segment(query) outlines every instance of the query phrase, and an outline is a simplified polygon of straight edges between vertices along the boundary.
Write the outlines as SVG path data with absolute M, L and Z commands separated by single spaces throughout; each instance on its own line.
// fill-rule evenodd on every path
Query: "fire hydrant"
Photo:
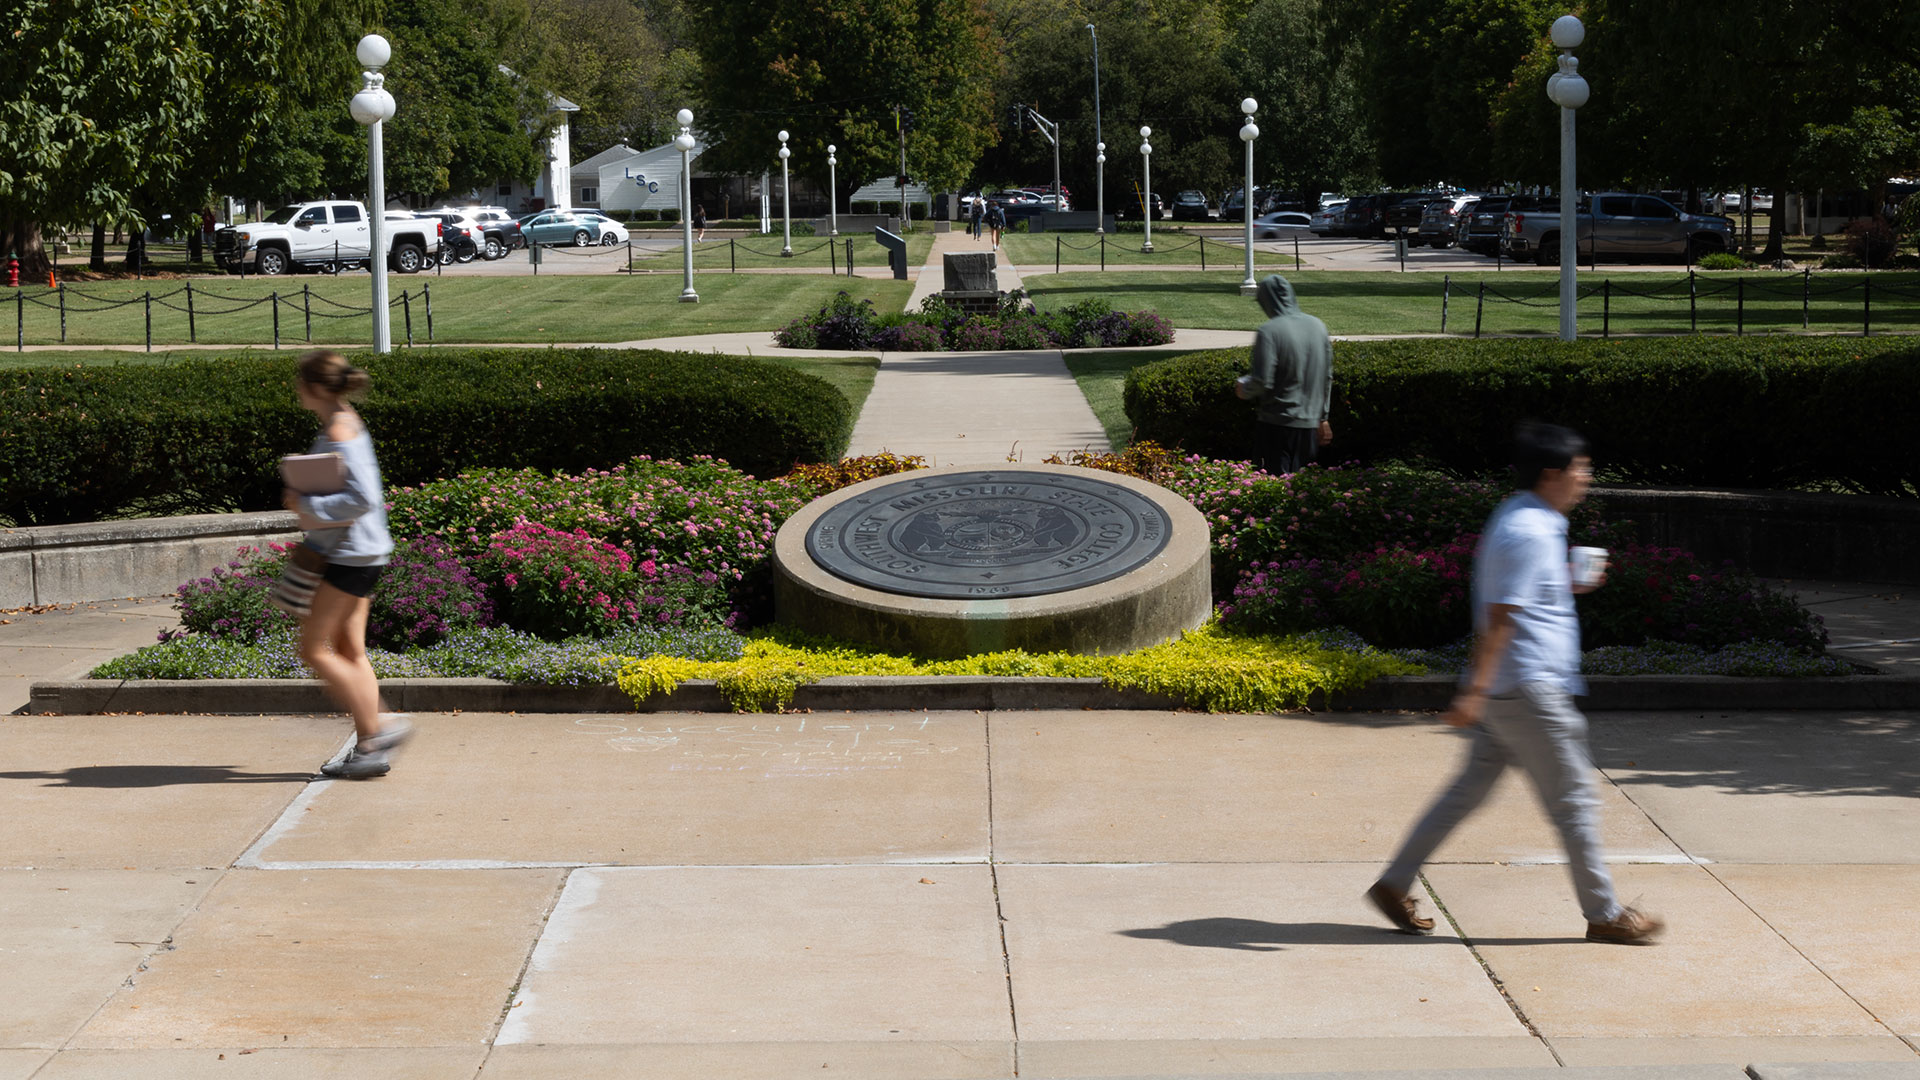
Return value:
M 20 284 L 20 265 L 16 252 L 10 252 L 6 264 L 6 287 L 17 288 Z

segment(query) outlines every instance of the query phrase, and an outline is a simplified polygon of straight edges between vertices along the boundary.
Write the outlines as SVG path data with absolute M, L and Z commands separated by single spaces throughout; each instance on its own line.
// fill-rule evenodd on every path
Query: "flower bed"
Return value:
M 1506 492 L 1490 485 L 1406 467 L 1315 467 L 1276 477 L 1242 463 L 1176 456 L 1147 443 L 1115 455 L 1077 455 L 1065 464 L 1130 473 L 1162 484 L 1190 500 L 1211 523 L 1217 619 L 1182 640 L 1116 658 L 1010 652 L 933 664 L 806 640 L 771 625 L 771 545 L 778 526 L 808 501 L 847 484 L 920 467 L 920 460 L 887 455 L 801 467 L 784 477 L 761 481 L 710 458 L 681 463 L 638 458 L 615 469 L 574 474 L 484 470 L 392 492 L 388 518 L 400 543 L 373 596 L 369 625 L 374 667 L 382 677 L 485 677 L 558 685 L 616 682 L 638 699 L 694 678 L 714 678 L 737 708 L 780 708 L 803 682 L 835 674 L 973 674 L 1098 676 L 1114 687 L 1160 691 L 1213 710 L 1299 707 L 1314 692 L 1352 689 L 1382 675 L 1457 670 L 1467 657 L 1471 567 L 1478 528 Z M 1825 654 L 1821 620 L 1737 568 L 1709 566 L 1683 550 L 1635 546 L 1583 506 L 1569 522 L 1574 542 L 1609 547 L 1615 554 L 1607 586 L 1578 600 L 1590 672 L 1833 675 L 1850 669 Z M 302 677 L 292 622 L 265 603 L 285 554 L 245 548 L 229 565 L 179 588 L 182 630 L 93 672 L 100 678 Z
M 919 313 L 878 314 L 870 300 L 854 301 L 844 290 L 815 313 L 794 320 L 776 332 L 776 343 L 789 348 L 901 351 L 985 351 L 1117 347 L 1164 344 L 1173 341 L 1172 325 L 1152 311 L 1115 312 L 1105 300 L 1091 299 L 1042 314 L 1020 289 L 1006 294 L 993 314 L 969 314 L 936 295 L 926 298 Z

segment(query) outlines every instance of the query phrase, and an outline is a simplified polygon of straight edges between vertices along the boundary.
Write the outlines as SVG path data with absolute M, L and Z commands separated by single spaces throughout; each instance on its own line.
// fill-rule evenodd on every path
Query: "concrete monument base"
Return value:
M 776 618 L 787 626 L 881 649 L 931 657 L 954 657 L 1010 649 L 1110 655 L 1164 642 L 1202 624 L 1211 613 L 1209 532 L 1204 519 L 1184 498 L 1133 477 L 1065 466 L 1011 465 L 957 467 L 891 475 L 846 488 L 809 505 L 783 525 L 775 540 Z

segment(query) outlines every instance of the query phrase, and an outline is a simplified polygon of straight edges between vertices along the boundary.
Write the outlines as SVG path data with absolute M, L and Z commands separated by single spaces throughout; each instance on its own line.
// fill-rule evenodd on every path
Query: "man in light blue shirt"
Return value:
M 1587 722 L 1571 699 L 1587 690 L 1580 674 L 1580 630 L 1573 597 L 1600 584 L 1574 586 L 1569 569 L 1566 514 L 1585 497 L 1592 480 L 1585 440 L 1567 428 L 1527 422 L 1517 431 L 1514 460 L 1518 490 L 1495 510 L 1484 528 L 1476 554 L 1472 594 L 1476 635 L 1473 656 L 1443 721 L 1472 731 L 1469 753 L 1461 772 L 1414 828 L 1388 869 L 1366 895 L 1403 932 L 1422 935 L 1433 930 L 1433 920 L 1419 916 L 1410 892 L 1421 867 L 1458 824 L 1481 803 L 1509 764 L 1525 769 L 1561 836 L 1590 941 L 1648 945 L 1664 927 L 1660 920 L 1618 903 L 1600 844 L 1597 793 L 1587 741 Z

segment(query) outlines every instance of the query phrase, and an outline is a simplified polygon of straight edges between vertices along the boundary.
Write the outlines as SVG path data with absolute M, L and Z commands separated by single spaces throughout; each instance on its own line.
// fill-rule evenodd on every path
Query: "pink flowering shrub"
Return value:
M 1380 647 L 1427 647 L 1453 642 L 1471 632 L 1471 613 L 1468 599 L 1475 534 L 1466 534 L 1432 550 L 1384 545 L 1340 559 L 1299 559 L 1255 565 L 1239 580 L 1229 601 L 1219 607 L 1224 623 L 1250 632 L 1291 633 L 1341 625 Z
M 496 535 L 480 561 L 481 573 L 493 583 L 508 625 L 552 640 L 581 635 L 602 637 L 633 626 L 663 627 L 732 626 L 735 621 L 721 577 L 716 572 L 662 563 L 650 558 L 636 562 L 622 547 L 591 537 L 585 530 L 563 531 L 535 522 L 522 521 Z
M 1637 645 L 1650 640 L 1671 641 L 1713 650 L 1749 641 L 1772 641 L 1797 649 L 1819 651 L 1828 642 L 1823 620 L 1800 606 L 1793 597 L 1755 580 L 1752 575 L 1729 564 L 1716 567 L 1681 549 L 1627 544 L 1613 547 L 1605 586 L 1577 598 L 1585 646 Z
M 481 561 L 481 572 L 494 584 L 508 625 L 553 640 L 579 635 L 605 636 L 640 621 L 639 582 L 631 557 L 619 547 L 593 538 L 584 530 L 564 531 L 524 519 L 494 537 Z

